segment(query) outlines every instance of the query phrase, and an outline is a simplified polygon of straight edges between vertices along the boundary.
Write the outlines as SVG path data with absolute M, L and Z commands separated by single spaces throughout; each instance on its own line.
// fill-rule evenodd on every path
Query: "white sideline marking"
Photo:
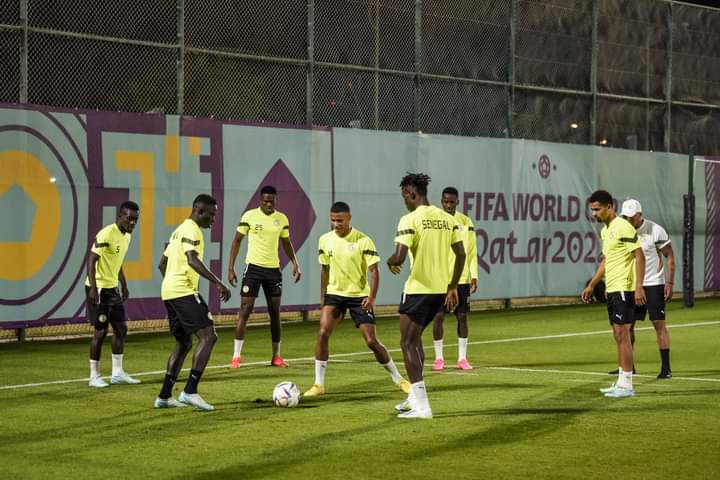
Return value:
M 469 345 L 474 345 L 504 343 L 523 341 L 541 340 L 606 334 L 611 334 L 612 330 L 594 331 L 527 337 L 521 337 L 480 341 L 468 342 Z M 35 387 L 85 382 L 89 381 L 89 377 L 81 378 L 22 384 L 0 386 L 0 390 L 10 390 Z M 508 367 L 482 367 L 488 369 L 545 373 L 571 373 L 587 375 L 599 375 L 607 377 L 606 373 L 560 370 L 524 369 Z M 710 321 L 706 322 L 699 322 L 677 325 L 668 325 L 667 328 L 683 328 L 719 325 L 720 321 Z M 330 355 L 331 361 L 340 362 L 339 357 L 363 356 L 372 354 L 372 351 L 363 351 Z M 689 377 L 673 377 L 673 379 L 711 382 L 720 382 L 720 379 Z M 164 370 L 134 373 L 134 377 L 166 374 Z M 243 363 L 241 368 L 252 366 L 263 366 L 268 365 L 269 361 L 258 361 L 256 362 Z M 300 357 L 292 359 L 285 359 L 290 362 L 314 361 L 314 357 Z M 208 366 L 205 369 L 224 369 L 229 368 L 227 364 Z M 653 326 L 635 328 L 636 331 L 653 330 Z M 447 372 L 464 375 L 478 375 L 469 373 Z M 388 352 L 398 352 L 402 350 L 397 349 L 388 349 Z M 430 350 L 434 346 L 427 346 L 424 350 Z M 640 377 L 651 377 L 647 375 L 636 375 Z M 449 343 L 445 346 L 453 346 L 458 345 Z M 183 372 L 190 371 L 186 367 Z M 102 378 L 109 379 L 109 375 Z

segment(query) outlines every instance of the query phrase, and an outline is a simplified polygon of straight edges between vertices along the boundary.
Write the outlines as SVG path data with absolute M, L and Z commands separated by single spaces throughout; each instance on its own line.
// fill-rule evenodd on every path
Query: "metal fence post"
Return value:
M 415 53 L 414 57 L 415 79 L 414 91 L 415 97 L 414 105 L 415 109 L 414 114 L 414 130 L 417 131 L 421 129 L 420 120 L 421 92 L 420 78 L 422 67 L 422 0 L 415 0 L 415 23 L 414 27 L 415 37 Z
M 313 104 L 314 100 L 314 36 L 315 8 L 314 0 L 307 0 L 307 54 L 308 58 L 306 78 L 306 123 L 309 127 L 313 124 L 314 110 Z
M 20 68 L 19 91 L 19 99 L 20 103 L 28 103 L 28 19 L 28 0 L 20 0 L 20 20 L 22 29 L 20 51 Z
M 511 4 L 510 21 L 510 38 L 508 66 L 507 108 L 506 129 L 506 138 L 513 138 L 513 124 L 514 104 L 515 82 L 515 66 L 516 44 L 516 26 L 517 16 L 518 0 L 512 0 Z
M 181 116 L 184 112 L 184 87 L 185 65 L 185 0 L 176 0 L 177 16 L 177 37 L 176 35 L 177 45 L 176 76 L 177 114 Z
M 673 56 L 673 3 L 669 1 L 666 19 L 668 34 L 668 44 L 666 50 L 666 76 L 665 81 L 666 113 L 664 139 L 664 147 L 666 152 L 670 152 L 671 148 L 672 116 L 671 117 L 672 107 L 672 66 Z
M 594 144 L 597 137 L 597 91 L 598 61 L 598 52 L 599 48 L 598 43 L 599 0 L 593 0 L 592 11 L 592 42 L 591 51 L 590 86 L 592 98 L 591 103 L 591 111 L 589 139 L 588 144 Z
M 379 71 L 380 65 L 379 66 L 380 50 L 380 28 L 379 26 L 380 0 L 375 0 L 375 12 L 374 33 L 375 37 L 374 46 L 374 66 L 375 70 L 374 75 L 374 90 L 373 115 L 374 121 L 373 128 L 378 131 L 379 127 L 379 79 L 380 75 Z

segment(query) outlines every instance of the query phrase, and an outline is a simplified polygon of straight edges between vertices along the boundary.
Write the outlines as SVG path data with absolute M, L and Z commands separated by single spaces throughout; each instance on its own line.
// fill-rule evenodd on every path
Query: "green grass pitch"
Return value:
M 131 334 L 125 348 L 125 368 L 145 383 L 97 390 L 87 387 L 89 339 L 1 344 L 0 349 L 0 462 L 3 478 L 106 478 L 285 479 L 606 478 L 720 478 L 720 300 L 702 300 L 691 310 L 674 301 L 668 309 L 674 379 L 656 380 L 660 362 L 654 333 L 649 322 L 637 324 L 635 398 L 612 400 L 597 391 L 613 381 L 606 372 L 616 366 L 615 348 L 603 305 L 478 312 L 470 318 L 469 360 L 476 368 L 467 372 L 455 370 L 456 346 L 454 317 L 445 318 L 447 370 L 439 374 L 429 370 L 433 357 L 431 330 L 425 332 L 427 386 L 434 416 L 432 420 L 398 420 L 392 407 L 404 397 L 366 348 L 351 320 L 344 321 L 331 338 L 325 396 L 307 399 L 294 409 L 275 408 L 270 399 L 274 384 L 291 379 L 304 391 L 314 382 L 313 354 L 317 322 L 287 325 L 284 329 L 282 352 L 291 368 L 279 369 L 267 366 L 270 356 L 269 328 L 260 326 L 248 329 L 241 370 L 225 369 L 232 352 L 232 329 L 219 329 L 220 338 L 199 390 L 218 410 L 208 413 L 182 409 L 157 410 L 152 408 L 173 338 L 162 334 Z M 378 319 L 378 334 L 401 367 L 397 318 Z M 110 374 L 110 339 L 105 342 L 101 367 L 103 374 Z M 184 372 L 175 389 L 178 395 L 188 373 Z

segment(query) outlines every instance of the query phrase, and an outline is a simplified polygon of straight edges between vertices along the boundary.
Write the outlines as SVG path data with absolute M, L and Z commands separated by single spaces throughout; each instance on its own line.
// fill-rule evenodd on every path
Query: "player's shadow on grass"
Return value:
M 370 433 L 377 434 L 382 431 L 395 428 L 395 422 L 388 422 L 384 420 L 373 425 L 366 424 L 353 428 L 306 436 L 291 445 L 286 445 L 264 454 L 262 459 L 255 462 L 251 460 L 220 469 L 202 472 L 194 471 L 191 476 L 195 479 L 242 478 L 268 478 L 283 477 L 289 467 L 295 470 L 306 462 L 310 462 L 324 451 L 332 451 L 333 447 L 339 444 L 343 445 L 358 436 L 364 436 Z M 346 472 L 347 478 L 353 478 L 352 472 Z M 187 478 L 185 475 L 177 478 Z
M 537 384 L 526 384 L 514 382 L 501 383 L 497 382 L 483 382 L 479 380 L 477 383 L 461 383 L 445 385 L 430 385 L 428 390 L 432 396 L 432 392 L 447 392 L 458 391 L 481 390 L 493 389 L 504 390 L 516 390 L 537 388 Z
M 540 398 L 536 401 L 546 404 L 562 405 L 572 398 L 583 398 L 591 404 L 584 407 L 537 407 L 530 405 L 527 399 L 522 400 L 522 405 L 499 409 L 466 409 L 444 414 L 439 412 L 434 416 L 438 419 L 457 417 L 498 416 L 509 417 L 508 421 L 494 422 L 478 422 L 478 431 L 457 439 L 440 449 L 430 446 L 413 450 L 408 452 L 408 460 L 415 458 L 426 460 L 437 455 L 445 455 L 450 450 L 458 450 L 459 454 L 465 451 L 467 445 L 475 445 L 482 449 L 491 449 L 495 446 L 527 441 L 532 438 L 545 436 L 575 422 L 579 416 L 601 410 L 609 403 L 607 399 L 597 396 L 589 397 L 588 387 L 583 385 L 560 391 L 557 395 L 549 398 L 545 397 Z
M 597 371 L 598 365 L 602 365 L 605 359 L 590 359 L 583 361 L 574 361 L 552 362 L 517 363 L 511 363 L 500 365 L 488 365 L 489 368 L 495 367 L 514 368 L 547 369 L 559 368 L 572 366 L 575 367 L 589 367 L 588 370 L 593 371 Z M 609 362 L 609 368 L 611 368 L 611 362 Z

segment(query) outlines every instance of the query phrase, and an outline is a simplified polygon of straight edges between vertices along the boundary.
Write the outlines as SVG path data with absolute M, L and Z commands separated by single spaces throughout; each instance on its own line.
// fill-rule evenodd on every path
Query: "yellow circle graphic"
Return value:
M 61 210 L 61 196 L 51 173 L 37 157 L 25 151 L 9 150 L 0 152 L 0 196 L 4 195 L 12 186 L 18 185 L 33 202 L 36 208 L 30 239 L 24 242 L 0 242 L 0 256 L 3 260 L 0 264 L 0 279 L 13 281 L 29 279 L 42 269 L 50 257 L 60 234 Z

